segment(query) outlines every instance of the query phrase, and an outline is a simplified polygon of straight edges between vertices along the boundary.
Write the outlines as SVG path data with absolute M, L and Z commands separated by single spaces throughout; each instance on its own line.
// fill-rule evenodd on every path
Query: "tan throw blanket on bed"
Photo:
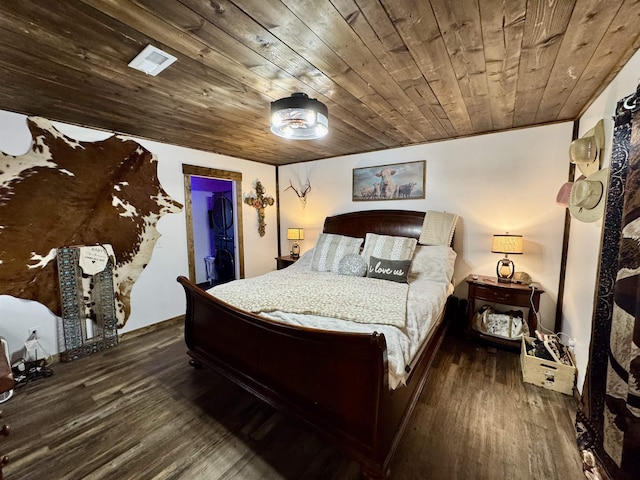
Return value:
M 408 284 L 364 277 L 356 277 L 323 272 L 292 272 L 285 269 L 268 273 L 258 277 L 235 281 L 213 287 L 207 292 L 223 301 L 243 310 L 254 313 L 280 311 L 291 313 L 308 314 L 337 318 L 362 323 L 391 325 L 404 328 L 406 321 L 406 311 Z

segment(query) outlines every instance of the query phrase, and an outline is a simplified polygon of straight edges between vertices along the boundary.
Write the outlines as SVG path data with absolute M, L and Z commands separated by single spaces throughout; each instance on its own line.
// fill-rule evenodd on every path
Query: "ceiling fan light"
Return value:
M 317 100 L 311 99 L 304 93 L 295 93 L 290 97 L 284 98 L 271 103 L 271 130 L 274 134 L 284 138 L 304 140 L 316 139 L 325 136 L 328 132 L 328 111 L 326 106 Z

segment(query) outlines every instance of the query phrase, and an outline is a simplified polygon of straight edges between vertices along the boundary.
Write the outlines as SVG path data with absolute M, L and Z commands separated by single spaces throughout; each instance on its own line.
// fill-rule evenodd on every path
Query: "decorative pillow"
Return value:
M 361 254 L 369 265 L 369 257 L 373 256 L 390 260 L 411 260 L 418 240 L 413 238 L 382 235 L 367 233 L 364 248 Z
M 400 283 L 407 283 L 411 260 L 394 260 L 382 259 L 372 256 L 371 255 L 367 271 L 367 277 L 393 281 Z
M 343 275 L 355 276 L 362 277 L 366 275 L 367 270 L 367 266 L 363 258 L 360 254 L 356 253 L 352 253 L 344 256 L 339 262 L 337 273 Z
M 311 267 L 312 270 L 319 271 L 329 271 L 338 272 L 339 261 L 346 255 L 352 253 L 358 253 L 363 242 L 362 238 L 349 237 L 335 234 L 323 234 L 320 235 L 315 247 Z
M 453 276 L 456 256 L 456 252 L 451 248 L 447 246 L 424 246 L 418 245 L 415 250 L 411 265 L 410 272 L 411 276 L 439 282 L 451 282 Z

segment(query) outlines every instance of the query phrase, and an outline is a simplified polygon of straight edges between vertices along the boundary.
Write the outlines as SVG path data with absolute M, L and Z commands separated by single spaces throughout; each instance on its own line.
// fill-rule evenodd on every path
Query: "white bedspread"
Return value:
M 399 283 L 373 278 L 339 275 L 329 272 L 320 272 L 300 268 L 296 269 L 292 268 L 270 272 L 261 276 L 222 284 L 209 289 L 209 293 L 225 302 L 252 313 L 283 311 L 291 313 L 315 315 L 329 317 L 361 323 L 377 323 L 405 327 L 406 301 L 409 288 L 406 283 Z
M 380 324 L 364 324 L 353 321 L 314 315 L 276 311 L 259 313 L 260 316 L 287 324 L 303 326 L 325 330 L 368 333 L 377 332 L 384 334 L 387 346 L 387 356 L 389 372 L 389 387 L 394 390 L 398 385 L 404 384 L 408 375 L 405 368 L 411 365 L 415 355 L 420 349 L 424 341 L 435 328 L 445 306 L 446 300 L 453 290 L 451 283 L 434 282 L 417 277 L 410 280 L 407 298 L 406 322 L 404 327 Z M 297 262 L 286 269 L 290 273 L 310 271 L 311 258 L 305 255 Z M 210 294 L 217 296 L 215 291 L 220 286 L 207 290 Z M 323 275 L 337 277 L 341 276 L 323 271 Z M 387 286 L 395 282 L 380 280 Z M 383 299 L 388 297 L 384 294 Z

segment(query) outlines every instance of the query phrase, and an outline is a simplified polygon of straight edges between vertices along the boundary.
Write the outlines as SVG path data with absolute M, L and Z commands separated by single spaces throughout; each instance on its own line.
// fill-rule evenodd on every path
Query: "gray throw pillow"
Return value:
M 411 264 L 411 260 L 396 260 L 380 259 L 371 255 L 367 271 L 367 277 L 375 278 L 392 281 L 400 283 L 408 283 L 407 280 Z
M 343 275 L 356 276 L 361 277 L 365 276 L 367 270 L 367 266 L 365 261 L 363 257 L 358 253 L 353 253 L 343 256 L 340 260 L 338 265 L 338 269 L 337 273 Z

